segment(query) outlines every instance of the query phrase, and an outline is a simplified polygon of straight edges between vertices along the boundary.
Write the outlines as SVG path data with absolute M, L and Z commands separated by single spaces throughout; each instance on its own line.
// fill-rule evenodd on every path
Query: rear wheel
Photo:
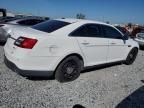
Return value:
M 81 60 L 76 56 L 71 56 L 67 58 L 62 61 L 56 70 L 55 76 L 56 80 L 58 80 L 60 82 L 65 82 L 72 81 L 76 79 L 80 76 L 80 73 L 83 67 L 83 61 Z
M 137 48 L 133 48 L 129 53 L 125 62 L 125 64 L 129 65 L 133 63 L 135 60 L 138 53 L 138 49 Z

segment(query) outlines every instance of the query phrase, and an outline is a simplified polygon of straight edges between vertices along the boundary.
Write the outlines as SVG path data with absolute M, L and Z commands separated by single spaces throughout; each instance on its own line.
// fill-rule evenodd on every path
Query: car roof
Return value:
M 83 23 L 93 23 L 107 25 L 112 26 L 112 25 L 104 23 L 105 22 L 96 21 L 84 19 L 80 19 L 70 18 L 63 18 L 61 19 L 54 19 L 57 20 L 62 21 L 70 23 L 82 22 Z
M 65 35 L 67 35 L 73 31 L 77 28 L 83 25 L 88 24 L 96 24 L 103 25 L 111 27 L 115 29 L 121 33 L 123 36 L 123 33 L 115 27 L 113 25 L 98 21 L 83 19 L 69 18 L 64 18 L 60 19 L 55 19 L 53 20 L 61 21 L 69 23 L 72 23 L 70 24 L 69 25 L 57 30 L 52 33 L 53 35 L 62 33 L 63 35 L 63 30 L 67 30 L 65 31 Z

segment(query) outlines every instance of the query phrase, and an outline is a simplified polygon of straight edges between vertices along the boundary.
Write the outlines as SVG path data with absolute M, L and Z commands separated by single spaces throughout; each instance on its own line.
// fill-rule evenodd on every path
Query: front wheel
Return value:
M 126 59 L 125 64 L 129 65 L 133 63 L 135 60 L 138 53 L 138 49 L 137 48 L 133 48 L 129 53 Z
M 60 82 L 65 82 L 72 81 L 76 79 L 80 76 L 80 73 L 83 67 L 83 61 L 76 56 L 71 56 L 67 58 L 62 61 L 56 70 L 55 75 L 56 80 L 58 80 Z

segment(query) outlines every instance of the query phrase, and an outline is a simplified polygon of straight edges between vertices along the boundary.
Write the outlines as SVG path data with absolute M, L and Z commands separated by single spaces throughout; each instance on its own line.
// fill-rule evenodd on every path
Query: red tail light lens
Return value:
M 20 37 L 15 41 L 14 45 L 15 45 L 22 48 L 31 49 L 34 47 L 38 40 L 36 39 L 28 38 L 24 37 Z

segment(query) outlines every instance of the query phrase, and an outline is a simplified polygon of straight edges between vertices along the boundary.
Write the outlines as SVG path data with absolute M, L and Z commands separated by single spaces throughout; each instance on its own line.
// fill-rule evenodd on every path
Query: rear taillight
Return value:
M 34 47 L 38 40 L 36 39 L 29 38 L 25 37 L 20 37 L 15 41 L 14 45 L 15 45 L 22 48 L 31 49 Z

